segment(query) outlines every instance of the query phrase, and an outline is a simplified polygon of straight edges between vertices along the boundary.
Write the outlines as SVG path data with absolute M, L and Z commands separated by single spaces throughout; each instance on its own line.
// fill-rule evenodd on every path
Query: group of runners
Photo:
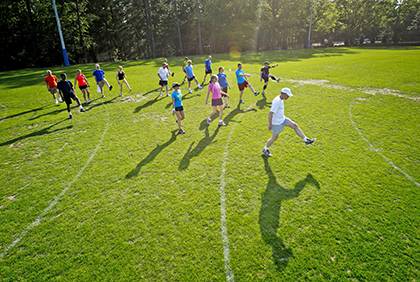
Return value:
M 202 89 L 205 84 L 208 74 L 210 77 L 205 102 L 207 106 L 211 95 L 211 101 L 212 111 L 206 120 L 208 126 L 213 120 L 215 116 L 218 120 L 218 126 L 225 126 L 223 119 L 223 110 L 230 107 L 228 91 L 230 87 L 224 68 L 220 66 L 217 74 L 213 74 L 212 67 L 212 57 L 208 56 L 204 63 L 205 73 L 201 85 L 195 76 L 192 61 L 186 56 L 181 70 L 185 75 L 181 83 L 173 82 L 171 89 L 174 91 L 169 95 L 169 78 L 175 74 L 170 71 L 168 61 L 165 59 L 157 73 L 159 80 L 159 87 L 160 96 L 163 96 L 165 90 L 166 96 L 171 96 L 173 106 L 173 110 L 178 126 L 178 134 L 186 134 L 183 124 L 185 117 L 182 94 L 180 88 L 187 80 L 188 84 L 188 93 L 192 94 L 191 83 L 194 82 L 198 89 Z M 81 112 L 85 111 L 81 102 L 77 96 L 74 88 L 77 84 L 83 96 L 85 104 L 91 103 L 88 80 L 80 69 L 77 70 L 73 85 L 65 73 L 60 74 L 60 82 L 49 69 L 44 79 L 48 90 L 52 95 L 56 104 L 65 101 L 70 120 L 72 118 L 71 107 L 70 108 L 73 99 L 79 107 Z M 282 88 L 279 95 L 274 98 L 268 117 L 268 128 L 272 133 L 271 137 L 267 140 L 262 152 L 266 157 L 271 157 L 270 146 L 275 142 L 285 126 L 292 128 L 303 141 L 307 145 L 312 144 L 316 139 L 308 138 L 294 121 L 288 118 L 284 114 L 284 101 L 293 96 L 292 91 L 288 88 Z M 240 98 L 238 106 L 244 103 L 243 94 L 246 88 L 249 88 L 256 97 L 260 93 L 253 88 L 247 79 L 252 75 L 245 72 L 241 63 L 238 63 L 235 73 L 237 83 L 240 93 Z M 101 97 L 105 97 L 103 89 L 105 85 L 110 91 L 114 88 L 106 79 L 104 70 L 102 70 L 99 64 L 95 64 L 95 69 L 92 74 L 95 78 L 97 86 L 97 92 L 101 94 Z M 260 71 L 260 81 L 264 81 L 262 93 L 264 96 L 270 79 L 278 83 L 280 79 L 270 74 L 270 69 L 278 65 L 272 65 L 266 61 Z M 124 83 L 130 92 L 132 90 L 122 66 L 119 66 L 116 73 L 116 79 L 120 88 L 120 96 L 122 96 L 123 87 Z

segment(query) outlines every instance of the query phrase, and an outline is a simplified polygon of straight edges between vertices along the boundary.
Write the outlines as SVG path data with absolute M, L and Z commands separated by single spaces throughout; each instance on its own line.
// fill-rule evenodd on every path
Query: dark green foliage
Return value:
M 369 1 L 351 0 L 245 0 L 233 0 L 229 1 L 215 0 L 85 0 L 61 0 L 57 4 L 68 53 L 72 64 L 107 60 L 116 61 L 120 60 L 174 56 L 178 55 L 215 53 L 298 48 L 307 46 L 310 21 L 312 24 L 311 42 L 331 45 L 333 41 L 345 41 L 348 45 L 362 44 L 367 38 L 372 42 L 379 40 L 384 43 L 420 42 L 420 0 L 404 0 L 398 5 L 396 0 L 373 0 Z M 36 66 L 47 66 L 60 64 L 62 59 L 60 44 L 50 0 L 3 0 L 0 4 L 0 68 L 5 69 Z

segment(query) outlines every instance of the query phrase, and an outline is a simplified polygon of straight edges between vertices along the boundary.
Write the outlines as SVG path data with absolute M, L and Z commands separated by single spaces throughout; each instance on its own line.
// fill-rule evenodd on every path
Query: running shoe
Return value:
M 218 126 L 225 126 L 227 125 L 223 122 L 225 121 L 219 121 Z
M 113 88 L 112 84 L 111 86 L 110 84 L 109 90 L 111 91 Z
M 262 152 L 263 153 L 265 157 L 271 157 L 272 155 L 269 149 L 263 149 Z
M 277 83 L 279 83 L 281 79 L 279 78 L 277 78 L 276 82 L 277 80 Z
M 55 100 L 55 104 L 58 104 L 59 102 L 56 98 Z
M 85 110 L 82 106 L 80 109 L 80 112 L 85 112 Z
M 69 113 L 68 119 L 72 119 L 72 115 L 73 114 Z
M 241 99 L 239 102 L 239 104 L 244 104 L 245 103 L 244 100 Z
M 304 141 L 306 145 L 309 145 L 315 142 L 316 140 L 316 138 L 312 138 L 312 139 L 309 138 L 305 141 Z
M 260 94 L 257 90 L 255 93 L 254 91 L 254 96 L 258 96 Z
M 210 125 L 212 120 L 209 118 L 207 118 L 207 124 Z

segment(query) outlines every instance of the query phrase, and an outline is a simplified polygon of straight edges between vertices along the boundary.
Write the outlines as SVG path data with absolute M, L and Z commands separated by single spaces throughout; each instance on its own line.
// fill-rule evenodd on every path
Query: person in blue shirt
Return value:
M 174 90 L 171 95 L 172 100 L 174 108 L 173 111 L 175 113 L 176 119 L 179 129 L 178 134 L 185 134 L 185 130 L 183 129 L 182 122 L 185 118 L 184 110 L 182 100 L 182 95 L 180 89 L 180 84 L 178 83 L 173 83 L 172 86 L 173 90 Z
M 202 85 L 204 85 L 207 77 L 207 75 L 212 75 L 212 70 L 211 66 L 212 64 L 212 60 L 211 62 L 212 57 L 210 54 L 207 59 L 206 59 L 204 63 L 205 65 L 205 74 L 203 80 Z
M 230 108 L 229 103 L 228 105 L 229 95 L 227 94 L 228 92 L 228 88 L 230 88 L 229 83 L 228 83 L 226 74 L 224 72 L 224 67 L 219 67 L 218 71 L 220 72 L 217 74 L 218 78 L 218 81 L 221 87 L 222 93 L 222 98 L 224 102 L 224 108 Z
M 97 92 L 100 92 L 102 94 L 102 98 L 106 97 L 105 96 L 103 90 L 103 86 L 106 84 L 110 91 L 112 90 L 113 86 L 109 84 L 109 83 L 105 78 L 105 72 L 101 69 L 99 64 L 96 64 L 95 66 L 95 70 L 93 71 L 93 75 L 95 78 L 95 79 L 100 91 Z
M 250 77 L 251 75 L 244 72 L 242 68 L 242 64 L 240 63 L 238 63 L 238 68 L 235 73 L 236 75 L 237 82 L 240 93 L 240 102 L 238 103 L 243 104 L 244 102 L 244 100 L 242 99 L 245 88 L 249 87 L 255 96 L 256 96 L 260 93 L 256 91 L 255 91 L 251 84 L 247 81 L 247 77 Z
M 198 88 L 200 89 L 202 88 L 198 81 L 197 80 L 194 74 L 193 70 L 192 61 L 190 60 L 187 61 L 187 65 L 185 68 L 185 72 L 187 77 L 188 83 L 188 87 L 190 95 L 192 93 L 191 86 L 191 81 L 195 81 L 195 84 L 196 82 Z

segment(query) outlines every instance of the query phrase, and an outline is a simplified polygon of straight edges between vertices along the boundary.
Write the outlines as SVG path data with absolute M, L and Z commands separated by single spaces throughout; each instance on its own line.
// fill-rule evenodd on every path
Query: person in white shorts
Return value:
M 296 123 L 292 120 L 288 118 L 284 115 L 284 101 L 293 96 L 292 91 L 288 88 L 283 88 L 278 96 L 274 98 L 268 117 L 268 129 L 272 132 L 272 136 L 268 140 L 262 151 L 266 157 L 271 157 L 272 155 L 269 149 L 270 146 L 275 142 L 285 126 L 292 128 L 296 133 L 304 142 L 307 145 L 314 143 L 317 140 L 314 138 L 312 139 L 307 137 Z

